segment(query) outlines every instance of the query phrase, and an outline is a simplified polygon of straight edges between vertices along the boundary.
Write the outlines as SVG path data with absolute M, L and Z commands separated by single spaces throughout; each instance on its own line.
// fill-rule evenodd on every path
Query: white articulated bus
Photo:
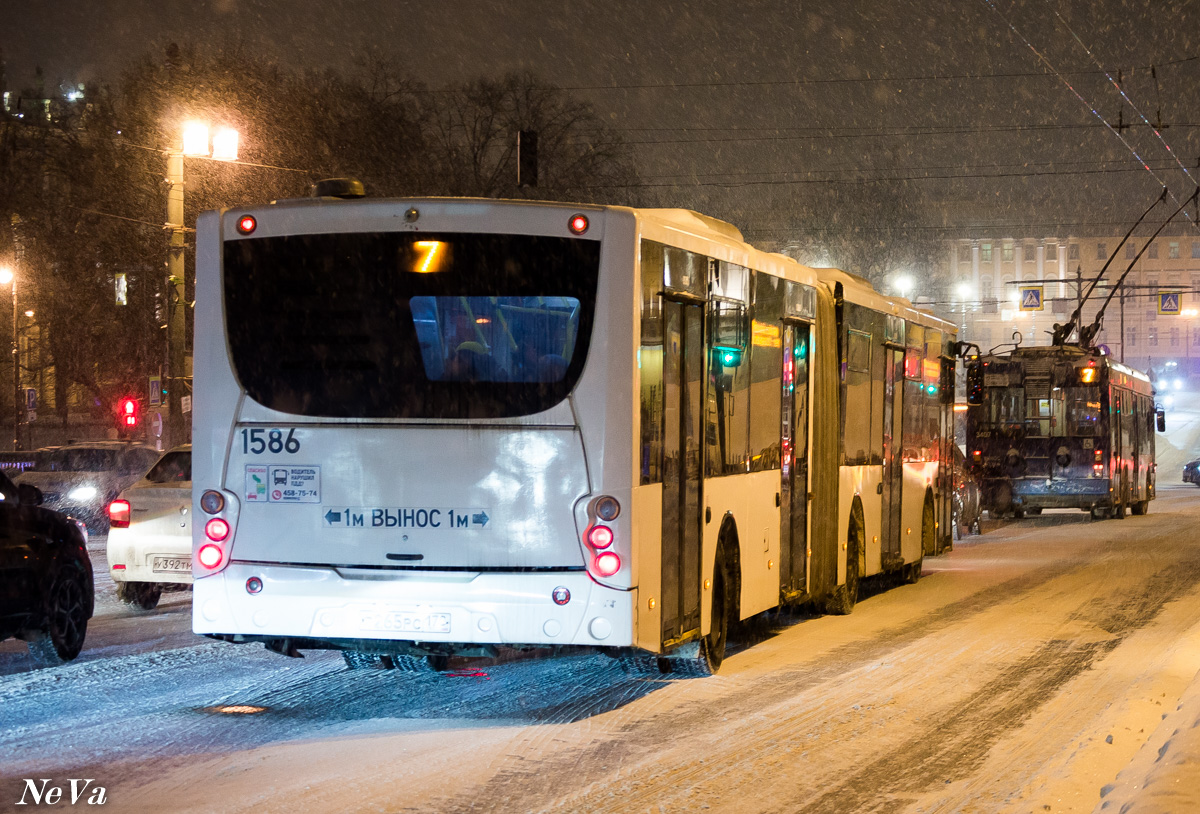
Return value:
M 730 624 L 783 604 L 810 602 L 844 614 L 854 606 L 859 578 L 887 571 L 918 577 L 922 558 L 947 546 L 954 327 L 841 272 L 811 269 L 753 248 L 729 225 L 688 211 L 463 199 L 368 200 L 323 197 L 205 213 L 199 220 L 194 388 L 194 630 L 230 642 L 256 641 L 285 654 L 312 648 L 340 648 L 351 666 L 437 667 L 451 655 L 487 655 L 508 647 L 594 646 L 640 667 L 704 675 L 720 667 Z

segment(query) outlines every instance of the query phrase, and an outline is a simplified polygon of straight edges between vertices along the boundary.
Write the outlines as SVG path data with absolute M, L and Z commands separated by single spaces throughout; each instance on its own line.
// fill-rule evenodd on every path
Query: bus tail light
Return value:
M 1097 463 L 1093 465 L 1093 477 L 1102 477 L 1104 467 L 1102 463 Z
M 205 535 L 211 540 L 215 542 L 222 542 L 228 537 L 230 529 L 229 525 L 223 518 L 211 518 L 205 525 Z
M 111 502 L 108 507 L 108 513 L 111 528 L 128 528 L 130 524 L 131 505 L 129 501 L 122 499 L 118 499 Z
M 587 537 L 588 543 L 593 547 L 597 549 L 605 549 L 612 545 L 615 536 L 609 527 L 601 525 L 595 525 L 588 530 Z
M 210 543 L 202 546 L 199 550 L 197 558 L 201 565 L 209 569 L 216 569 L 221 565 L 224 558 L 224 553 L 221 548 L 217 545 Z
M 617 573 L 621 567 L 621 561 L 619 556 L 615 552 L 609 551 L 603 551 L 594 559 L 594 566 L 597 573 L 604 577 L 610 577 Z

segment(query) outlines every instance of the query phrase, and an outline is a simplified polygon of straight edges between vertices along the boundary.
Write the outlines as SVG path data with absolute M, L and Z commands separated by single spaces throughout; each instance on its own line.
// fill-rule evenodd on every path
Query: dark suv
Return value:
M 31 656 L 41 665 L 51 665 L 76 658 L 82 647 L 88 622 L 94 610 L 94 587 L 92 566 L 88 556 L 86 531 L 74 519 L 41 507 L 41 491 L 28 484 L 16 485 L 0 472 L 0 640 L 15 636 L 27 642 Z

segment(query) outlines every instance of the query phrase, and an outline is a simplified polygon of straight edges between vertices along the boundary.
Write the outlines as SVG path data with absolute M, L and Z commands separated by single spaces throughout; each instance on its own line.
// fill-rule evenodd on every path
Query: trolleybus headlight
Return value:
M 595 569 L 597 573 L 604 577 L 609 577 L 617 573 L 620 569 L 621 565 L 621 561 L 618 555 L 613 552 L 609 551 L 601 553 L 597 556 L 594 562 Z
M 612 545 L 614 539 L 614 535 L 612 531 L 608 526 L 596 525 L 589 530 L 587 536 L 590 545 L 597 549 L 605 549 Z
M 208 538 L 215 542 L 219 542 L 223 541 L 228 537 L 230 529 L 229 524 L 223 518 L 212 518 L 205 524 L 205 533 Z
M 200 548 L 197 557 L 200 563 L 206 568 L 215 569 L 221 564 L 223 557 L 223 552 L 219 546 L 212 544 L 206 544 Z
M 255 231 L 256 227 L 256 219 L 250 215 L 242 215 L 237 222 L 237 228 L 238 232 L 244 235 L 248 235 Z
M 111 502 L 108 507 L 108 512 L 110 523 L 110 528 L 128 528 L 130 524 L 131 505 L 129 501 L 123 499 L 119 499 Z
M 208 490 L 203 493 L 200 501 L 200 505 L 203 511 L 209 514 L 215 514 L 223 510 L 225 503 L 224 497 L 221 493 L 214 490 Z
M 569 228 L 572 233 L 580 235 L 586 232 L 589 226 L 588 218 L 584 215 L 580 214 L 576 214 L 571 217 L 569 221 Z
M 618 501 L 614 498 L 610 496 L 602 496 L 595 501 L 595 511 L 598 517 L 605 521 L 610 522 L 616 519 L 620 512 L 620 506 Z

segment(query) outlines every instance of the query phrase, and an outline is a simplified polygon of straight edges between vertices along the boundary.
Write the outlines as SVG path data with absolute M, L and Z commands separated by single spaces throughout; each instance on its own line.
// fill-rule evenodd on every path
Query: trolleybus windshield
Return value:
M 591 240 L 525 235 L 397 233 L 338 233 L 234 240 L 225 244 L 223 281 L 230 355 L 237 376 L 251 398 L 272 409 L 305 416 L 361 418 L 492 418 L 526 415 L 546 410 L 567 396 L 582 371 L 591 330 L 599 268 L 599 242 Z

